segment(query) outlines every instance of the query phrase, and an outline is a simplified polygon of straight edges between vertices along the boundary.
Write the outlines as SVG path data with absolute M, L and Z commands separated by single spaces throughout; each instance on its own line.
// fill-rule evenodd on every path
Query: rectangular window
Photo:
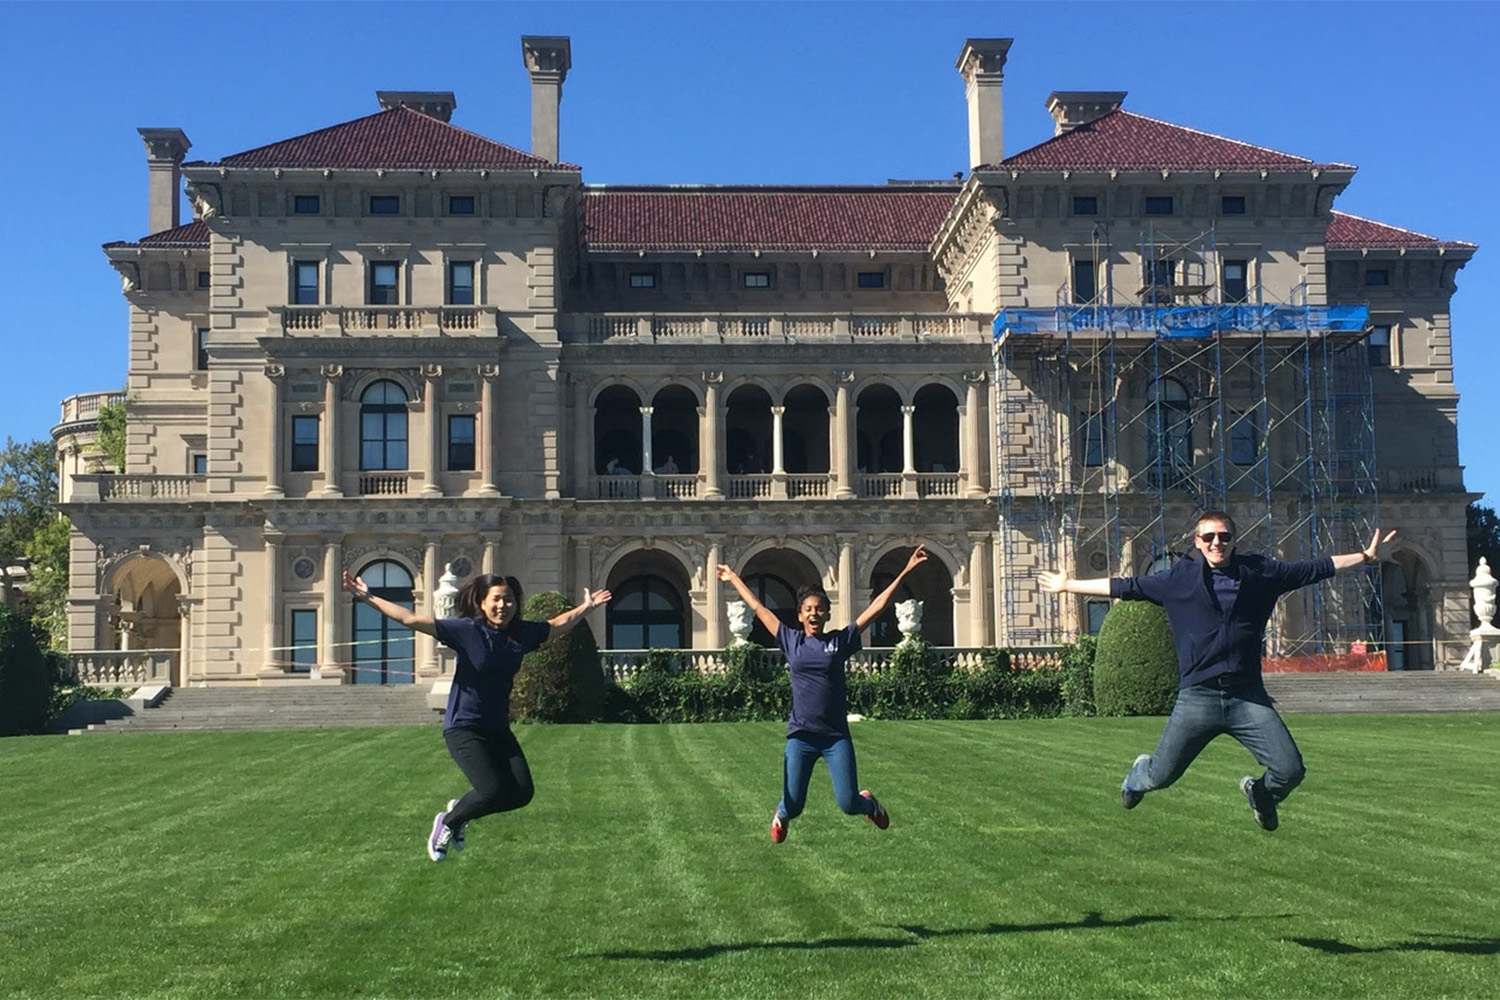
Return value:
M 743 275 L 743 283 L 745 288 L 755 288 L 764 289 L 770 287 L 770 276 L 768 272 L 748 272 Z
M 1226 216 L 1231 215 L 1246 215 L 1247 204 L 1245 196 L 1226 195 L 1221 198 L 1221 214 Z
M 197 288 L 204 289 L 211 287 L 211 275 L 209 271 L 203 271 L 199 270 L 196 276 Z
M 1389 270 L 1384 268 L 1370 268 L 1365 271 L 1364 285 L 1369 286 L 1388 286 L 1390 283 Z
M 475 263 L 471 261 L 451 261 L 448 267 L 448 304 L 457 305 L 473 305 L 475 301 Z
M 632 272 L 629 277 L 631 288 L 642 289 L 656 288 L 656 275 L 652 272 Z
M 319 305 L 319 261 L 296 261 L 294 265 L 294 284 L 292 302 L 298 305 Z
M 369 215 L 395 215 L 400 213 L 400 197 L 396 195 L 372 195 L 369 199 Z
M 209 328 L 198 328 L 196 332 L 195 351 L 195 370 L 206 371 L 208 367 L 208 341 L 210 332 Z
M 193 475 L 206 475 L 208 471 L 208 460 L 207 455 L 199 453 L 191 455 L 192 469 Z
M 372 262 L 369 266 L 369 279 L 368 304 L 377 305 L 394 305 L 399 303 L 398 292 L 398 282 L 399 264 L 395 262 Z
M 1248 260 L 1226 260 L 1223 265 L 1223 301 L 1227 303 L 1242 303 L 1248 300 Z
M 317 663 L 317 611 L 313 609 L 293 609 L 290 613 L 290 649 L 286 658 L 289 670 L 296 673 L 306 673 Z
M 1111 601 L 1103 600 L 1091 600 L 1086 602 L 1087 620 L 1087 630 L 1089 635 L 1098 635 L 1102 627 L 1103 621 L 1109 610 Z
M 1094 260 L 1075 259 L 1072 268 L 1072 302 L 1079 304 L 1093 303 L 1097 295 L 1096 272 Z
M 320 195 L 295 195 L 293 201 L 293 213 L 300 215 L 315 215 L 320 214 Z
M 290 469 L 295 472 L 304 472 L 317 471 L 319 466 L 318 446 L 319 440 L 319 417 L 314 415 L 299 415 L 292 418 L 292 443 Z
M 473 471 L 476 466 L 475 431 L 476 425 L 475 416 L 467 415 L 450 415 L 447 420 L 448 430 L 448 443 L 447 468 L 451 471 Z
M 1388 367 L 1391 363 L 1391 353 L 1390 349 L 1391 327 L 1387 325 L 1373 326 L 1367 340 L 1367 352 L 1369 365 L 1373 367 Z
M 1075 216 L 1093 216 L 1098 214 L 1098 201 L 1097 196 L 1074 196 L 1072 200 L 1072 211 Z
M 1102 467 L 1105 463 L 1108 446 L 1104 412 L 1080 414 L 1078 432 L 1078 451 L 1084 467 Z
M 1175 283 L 1175 262 L 1169 258 L 1160 260 L 1143 262 L 1143 285 L 1149 288 L 1167 289 Z
M 1144 214 L 1149 215 L 1173 215 L 1174 201 L 1172 196 L 1146 196 L 1144 200 Z
M 448 199 L 448 215 L 474 215 L 476 208 L 474 195 L 450 195 Z
M 857 273 L 857 287 L 861 289 L 881 289 L 886 287 L 886 274 L 882 271 L 862 271 Z
M 1231 412 L 1230 439 L 1230 461 L 1237 466 L 1246 466 L 1255 465 L 1260 451 L 1261 435 L 1258 411 L 1253 410 L 1248 412 Z

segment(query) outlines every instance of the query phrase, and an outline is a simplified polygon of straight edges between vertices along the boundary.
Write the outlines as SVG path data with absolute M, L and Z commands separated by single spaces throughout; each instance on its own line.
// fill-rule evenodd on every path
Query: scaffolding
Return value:
M 1002 583 L 1000 641 L 1009 645 L 1052 644 L 1083 630 L 1072 609 L 1042 593 L 1037 574 L 1056 567 L 1080 577 L 1145 575 L 1191 550 L 1192 521 L 1201 509 L 1226 509 L 1238 524 L 1238 548 L 1287 560 L 1359 549 L 1379 521 L 1373 407 L 1366 351 L 1368 308 L 1311 304 L 1303 286 L 1283 302 L 1268 302 L 1259 286 L 1231 287 L 1236 301 L 1224 301 L 1224 267 L 1210 231 L 1172 242 L 1149 230 L 1138 244 L 1143 277 L 1138 305 L 1114 305 L 1111 281 L 1088 302 L 1074 304 L 1066 286 L 1053 309 L 1003 309 L 994 323 L 994 369 L 997 400 L 998 545 Z M 1383 642 L 1379 573 L 1373 569 L 1348 573 L 1285 597 L 1267 632 L 1268 656 L 1346 651 L 1352 642 Z

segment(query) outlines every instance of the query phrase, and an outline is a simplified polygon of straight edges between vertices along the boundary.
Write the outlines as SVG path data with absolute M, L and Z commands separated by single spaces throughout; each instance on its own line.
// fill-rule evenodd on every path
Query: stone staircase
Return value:
M 1264 675 L 1266 687 L 1279 711 L 1285 713 L 1394 713 L 1500 711 L 1500 678 L 1460 671 L 1278 673 Z
M 315 728 L 441 724 L 443 714 L 427 707 L 427 686 L 377 686 L 373 685 L 286 689 L 220 688 L 212 689 L 174 688 L 157 706 L 71 732 L 141 732 Z

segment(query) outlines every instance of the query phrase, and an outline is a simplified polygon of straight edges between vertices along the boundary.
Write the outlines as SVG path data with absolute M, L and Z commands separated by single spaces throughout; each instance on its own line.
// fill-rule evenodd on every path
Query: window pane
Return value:
M 1093 301 L 1097 295 L 1095 276 L 1095 266 L 1093 260 L 1075 260 L 1073 266 L 1073 303 L 1088 303 Z
M 370 304 L 398 304 L 397 292 L 398 266 L 395 262 L 375 262 L 370 265 L 370 291 L 369 300 Z
M 654 288 L 656 284 L 654 273 L 642 273 L 638 272 L 630 274 L 630 286 L 633 288 Z
M 865 289 L 877 289 L 885 287 L 885 276 L 884 272 L 874 271 L 866 271 L 857 273 L 857 287 Z
M 1169 215 L 1173 213 L 1173 196 L 1147 196 L 1145 200 L 1144 209 L 1146 215 Z
M 1097 635 L 1101 629 L 1104 618 L 1108 612 L 1110 605 L 1107 601 L 1088 601 L 1087 605 L 1088 623 L 1088 634 Z
M 290 661 L 290 669 L 295 672 L 304 672 L 317 663 L 317 611 L 309 609 L 296 609 L 291 612 L 290 645 L 292 647 L 286 659 Z
M 1247 281 L 1248 267 L 1247 262 L 1243 260 L 1229 260 L 1224 262 L 1223 279 L 1223 293 L 1224 301 L 1234 303 L 1246 301 L 1248 296 L 1248 285 Z
M 393 195 L 374 195 L 370 197 L 370 214 L 398 214 L 400 210 L 400 197 Z
M 207 456 L 203 454 L 195 454 L 192 457 L 194 475 L 207 475 Z
M 319 264 L 315 262 L 298 262 L 294 265 L 295 277 L 294 304 L 317 304 L 319 300 L 318 292 Z
M 196 332 L 196 348 L 195 369 L 200 370 L 206 370 L 208 366 L 208 348 L 207 343 L 210 331 L 206 328 L 198 328 Z
M 472 305 L 474 301 L 474 275 L 475 267 L 473 262 L 451 262 L 449 266 L 449 303 L 459 305 Z
M 1391 326 L 1378 326 L 1373 327 L 1367 341 L 1368 363 L 1373 366 L 1389 366 L 1391 362 L 1390 347 Z
M 1226 215 L 1242 215 L 1246 213 L 1246 200 L 1244 196 L 1231 196 L 1225 195 L 1221 201 L 1221 214 Z
M 1097 196 L 1074 196 L 1073 201 L 1073 214 L 1078 215 L 1096 215 L 1098 211 L 1097 200 Z
M 320 195 L 296 195 L 294 199 L 294 214 L 320 214 Z
M 1381 268 L 1379 269 L 1370 269 L 1365 272 L 1365 285 L 1370 286 L 1385 286 L 1389 285 L 1389 270 Z
M 475 467 L 475 418 L 469 414 L 448 417 L 448 468 L 453 471 L 472 471 Z
M 211 275 L 209 271 L 197 271 L 197 288 L 209 288 L 211 284 Z
M 1232 414 L 1232 421 L 1230 439 L 1230 459 L 1233 464 L 1243 466 L 1253 465 L 1257 458 L 1259 446 L 1259 431 L 1257 414 L 1253 412 L 1242 414 Z
M 744 276 L 744 286 L 748 288 L 769 288 L 769 273 L 746 273 Z
M 455 195 L 449 197 L 449 214 L 456 215 L 469 215 L 475 213 L 475 200 L 473 196 L 463 196 Z

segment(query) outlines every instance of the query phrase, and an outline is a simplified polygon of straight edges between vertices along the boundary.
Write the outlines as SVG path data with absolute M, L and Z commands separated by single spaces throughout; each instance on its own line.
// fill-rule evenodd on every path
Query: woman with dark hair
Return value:
M 845 667 L 850 657 L 861 649 L 860 633 L 883 612 L 903 579 L 929 556 L 924 546 L 918 545 L 902 570 L 851 624 L 833 634 L 823 631 L 831 615 L 828 594 L 818 585 L 800 587 L 797 596 L 797 630 L 787 626 L 755 596 L 730 566 L 717 566 L 718 579 L 731 584 L 764 627 L 775 635 L 788 664 L 792 690 L 792 707 L 785 751 L 782 797 L 773 816 L 769 834 L 775 844 L 785 841 L 791 821 L 803 811 L 813 768 L 820 756 L 825 762 L 832 781 L 836 802 L 845 815 L 863 815 L 882 831 L 889 826 L 889 815 L 870 791 L 858 789 L 856 760 L 848 725 Z
M 539 647 L 554 630 L 568 631 L 590 611 L 610 601 L 609 590 L 585 590 L 583 603 L 545 622 L 523 620 L 519 615 L 524 593 L 516 577 L 482 574 L 463 585 L 456 599 L 457 618 L 435 619 L 372 595 L 363 581 L 345 571 L 342 586 L 352 595 L 403 626 L 430 635 L 456 652 L 456 665 L 444 718 L 444 738 L 452 757 L 473 788 L 435 815 L 426 848 L 433 862 L 443 860 L 449 847 L 462 851 L 466 823 L 481 816 L 521 808 L 530 802 L 535 791 L 527 762 L 509 725 L 509 695 L 524 654 Z

